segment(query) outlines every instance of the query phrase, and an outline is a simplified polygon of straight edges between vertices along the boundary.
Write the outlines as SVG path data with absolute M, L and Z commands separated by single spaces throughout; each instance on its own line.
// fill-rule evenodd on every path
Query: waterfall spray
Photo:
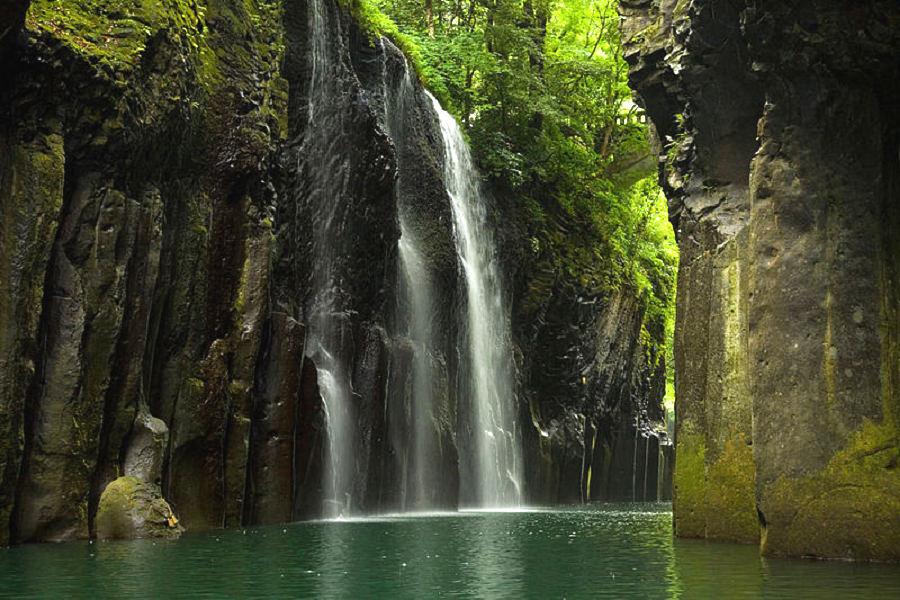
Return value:
M 467 501 L 481 507 L 516 506 L 522 501 L 522 475 L 521 434 L 517 425 L 513 379 L 509 316 L 504 301 L 493 236 L 488 221 L 484 195 L 465 140 L 455 119 L 431 96 L 435 112 L 438 116 L 444 147 L 444 169 L 445 183 L 451 202 L 455 243 L 467 290 L 461 351 L 464 373 L 462 394 L 467 394 L 470 408 L 471 443 L 469 472 L 461 473 L 468 491 Z
M 414 227 L 415 198 L 405 197 L 403 179 L 406 171 L 404 163 L 404 145 L 411 133 L 406 130 L 406 121 L 419 93 L 414 83 L 408 64 L 404 59 L 402 76 L 396 86 L 388 86 L 385 74 L 385 121 L 389 134 L 396 144 L 399 175 L 395 191 L 401 236 L 398 242 L 400 269 L 398 313 L 397 319 L 405 336 L 413 347 L 411 402 L 409 413 L 412 441 L 404 440 L 412 451 L 407 464 L 402 465 L 404 485 L 400 495 L 403 510 L 432 508 L 435 504 L 437 480 L 440 476 L 436 450 L 436 432 L 433 427 L 435 397 L 433 390 L 435 374 L 432 361 L 436 333 L 433 326 L 434 310 L 432 278 L 422 252 L 422 242 Z
M 305 199 L 316 220 L 313 239 L 314 269 L 312 280 L 313 296 L 308 305 L 308 334 L 305 354 L 313 359 L 318 371 L 319 388 L 324 404 L 327 428 L 327 439 L 323 488 L 323 515 L 330 517 L 341 516 L 351 510 L 354 449 L 352 393 L 343 352 L 346 320 L 343 310 L 342 284 L 338 267 L 339 252 L 335 242 L 341 220 L 338 213 L 342 191 L 346 188 L 347 171 L 335 168 L 341 161 L 341 151 L 335 144 L 334 132 L 343 130 L 342 111 L 327 110 L 339 92 L 336 73 L 339 66 L 338 48 L 329 40 L 327 16 L 323 0 L 310 0 L 308 11 L 310 70 L 306 130 L 300 155 L 308 162 L 310 185 Z

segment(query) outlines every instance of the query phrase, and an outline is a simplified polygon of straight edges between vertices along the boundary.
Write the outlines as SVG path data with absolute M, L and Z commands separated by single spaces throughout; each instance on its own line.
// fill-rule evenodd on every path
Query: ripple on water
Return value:
M 189 597 L 212 598 L 234 597 L 417 598 L 437 596 L 511 598 L 771 598 L 824 597 L 883 598 L 900 597 L 900 566 L 795 560 L 761 560 L 755 547 L 673 539 L 668 505 L 641 505 L 603 505 L 567 510 L 532 509 L 512 512 L 473 512 L 378 516 L 186 535 L 180 540 L 29 545 L 0 551 L 0 596 L 34 598 Z

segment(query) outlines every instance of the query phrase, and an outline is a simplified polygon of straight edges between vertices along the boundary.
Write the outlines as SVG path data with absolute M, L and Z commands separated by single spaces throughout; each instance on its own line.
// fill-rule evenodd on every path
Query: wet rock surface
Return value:
M 106 3 L 80 2 L 61 21 L 54 1 L 39 0 L 0 11 L 0 127 L 0 544 L 78 538 L 171 535 L 176 528 L 162 524 L 174 512 L 189 530 L 293 520 L 322 514 L 326 431 L 321 386 L 309 340 L 315 233 L 322 217 L 309 202 L 315 168 L 344 172 L 341 189 L 334 193 L 340 344 L 351 386 L 356 435 L 352 500 L 359 511 L 388 511 L 403 506 L 402 481 L 408 465 L 413 344 L 400 322 L 399 206 L 408 209 L 410 227 L 426 242 L 423 255 L 435 290 L 435 342 L 428 355 L 435 403 L 427 427 L 437 441 L 431 449 L 442 469 L 429 504 L 449 508 L 458 503 L 460 406 L 457 310 L 464 297 L 443 175 L 443 148 L 433 107 L 416 78 L 399 122 L 388 122 L 407 67 L 401 53 L 386 40 L 375 39 L 333 2 L 325 2 L 328 39 L 335 51 L 334 101 L 328 105 L 332 163 L 324 166 L 304 146 L 310 90 L 308 3 L 135 2 L 131 17 Z M 647 367 L 647 350 L 640 341 L 640 308 L 627 294 L 585 297 L 556 260 L 551 269 L 520 260 L 523 241 L 503 232 L 503 271 L 510 279 L 518 395 L 525 442 L 528 503 L 650 497 L 659 468 L 653 466 L 654 440 L 644 435 L 662 397 L 662 373 Z M 507 205 L 498 197 L 499 228 Z
M 885 560 L 900 560 L 900 471 L 897 467 L 900 394 L 897 390 L 897 199 L 900 158 L 896 101 L 900 46 L 900 13 L 895 2 L 690 2 L 629 0 L 620 2 L 630 79 L 665 146 L 660 149 L 660 171 L 681 251 L 676 338 L 677 429 L 676 433 L 675 522 L 678 535 L 760 542 L 765 554 Z
M 161 481 L 162 467 L 168 443 L 168 429 L 163 421 L 144 413 L 137 416 L 134 422 L 124 461 L 124 471 L 126 476 L 130 476 L 143 481 L 157 484 Z

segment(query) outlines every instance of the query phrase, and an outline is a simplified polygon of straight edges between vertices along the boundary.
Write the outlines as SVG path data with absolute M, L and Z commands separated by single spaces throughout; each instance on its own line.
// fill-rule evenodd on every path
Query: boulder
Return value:
M 124 467 L 125 475 L 133 477 L 141 481 L 158 484 L 161 478 L 162 465 L 168 441 L 168 429 L 163 421 L 146 413 L 140 413 L 135 420 L 131 440 L 125 458 Z
M 101 539 L 178 538 L 184 530 L 179 524 L 170 506 L 162 496 L 159 486 L 154 483 L 149 483 L 132 476 L 123 476 L 110 483 L 105 489 L 101 497 L 95 520 L 96 538 Z

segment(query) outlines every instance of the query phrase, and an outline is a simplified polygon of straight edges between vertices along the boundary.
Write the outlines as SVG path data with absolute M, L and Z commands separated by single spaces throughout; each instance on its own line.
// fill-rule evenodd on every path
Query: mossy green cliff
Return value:
M 311 214 L 308 200 L 313 170 L 325 168 L 307 150 L 311 40 L 310 3 L 272 0 L 38 0 L 6 4 L 0 11 L 0 315 L 0 544 L 107 536 L 151 535 L 140 519 L 166 502 L 188 530 L 283 521 L 318 515 L 323 502 L 324 417 L 316 367 L 305 348 L 313 262 L 311 241 L 321 215 Z M 319 8 L 325 25 L 322 42 L 335 50 L 329 81 L 335 91 L 324 111 L 345 184 L 335 198 L 342 235 L 335 240 L 347 310 L 339 316 L 358 418 L 360 476 L 355 493 L 361 510 L 397 509 L 404 426 L 384 417 L 398 406 L 407 406 L 412 346 L 395 322 L 397 299 L 398 178 L 416 183 L 417 223 L 428 228 L 428 257 L 443 304 L 435 319 L 447 333 L 436 345 L 434 431 L 441 441 L 442 497 L 454 506 L 458 485 L 456 368 L 454 355 L 455 311 L 461 300 L 437 121 L 418 81 L 404 116 L 409 139 L 392 139 L 386 121 L 386 93 L 400 83 L 407 61 L 385 34 L 415 58 L 415 48 L 367 3 L 323 1 Z M 544 471 L 531 482 L 533 498 L 586 498 L 580 466 L 588 448 L 612 464 L 633 464 L 634 447 L 632 428 L 618 436 L 609 425 L 635 421 L 647 429 L 664 391 L 660 322 L 648 305 L 648 287 L 608 286 L 601 291 L 581 244 L 568 244 L 561 228 L 546 259 L 565 292 L 557 296 L 557 307 L 573 307 L 583 289 L 604 300 L 557 319 L 538 336 L 518 338 L 517 362 L 530 365 L 545 354 L 573 350 L 560 361 L 573 382 L 591 379 L 577 397 L 544 396 L 555 402 L 548 423 L 563 413 L 572 417 L 547 443 L 537 428 L 526 436 Z M 504 270 L 540 293 L 515 292 L 518 307 L 549 300 L 536 264 L 514 265 L 530 240 L 504 240 Z M 498 201 L 499 219 L 519 224 L 519 217 Z M 590 378 L 580 373 L 590 355 Z M 585 427 L 595 443 L 585 444 Z
M 87 537 L 104 487 L 122 471 L 121 461 L 137 412 L 168 409 L 167 420 L 175 413 L 176 400 L 201 373 L 203 348 L 214 339 L 240 358 L 231 377 L 242 390 L 254 344 L 241 339 L 242 321 L 254 316 L 232 314 L 240 283 L 238 264 L 253 256 L 264 231 L 267 172 L 277 143 L 286 136 L 287 94 L 278 68 L 284 51 L 279 4 L 266 2 L 84 0 L 32 2 L 1 63 L 6 85 L 0 99 L 4 108 L 0 138 L 6 150 L 0 160 L 0 202 L 5 216 L 0 268 L 13 289 L 4 290 L 0 414 L 3 463 L 0 474 L 0 541 Z M 176 435 L 170 443 L 172 453 L 190 441 Z M 158 343 L 160 354 L 148 351 Z M 210 273 L 209 264 L 223 265 Z M 259 271 L 267 271 L 268 256 Z
M 897 95 L 900 12 L 895 2 L 870 1 L 844 5 L 830 2 L 693 2 L 622 0 L 621 7 L 631 83 L 651 117 L 660 141 L 660 173 L 681 250 L 676 337 L 676 409 L 675 525 L 679 535 L 760 542 L 764 554 L 879 560 L 900 559 L 900 489 L 897 368 L 898 292 L 897 266 L 900 260 L 896 198 L 900 176 L 896 111 L 889 109 Z

